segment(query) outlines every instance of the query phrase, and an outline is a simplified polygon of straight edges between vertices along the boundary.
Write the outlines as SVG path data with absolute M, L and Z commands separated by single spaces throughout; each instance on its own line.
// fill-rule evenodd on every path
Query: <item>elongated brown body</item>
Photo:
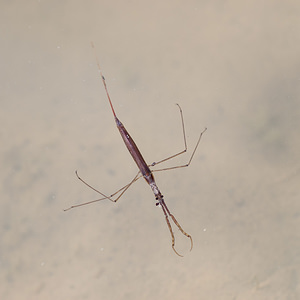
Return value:
M 119 120 L 116 116 L 115 118 L 116 124 L 119 131 L 126 146 L 137 165 L 143 176 L 149 185 L 150 184 L 154 182 L 154 177 L 151 171 L 140 152 L 134 141 L 124 126 Z

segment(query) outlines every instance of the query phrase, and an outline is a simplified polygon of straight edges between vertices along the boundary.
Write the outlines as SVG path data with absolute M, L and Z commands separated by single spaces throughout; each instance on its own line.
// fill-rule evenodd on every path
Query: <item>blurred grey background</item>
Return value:
M 292 299 L 300 299 L 300 214 L 299 193 L 300 171 L 299 113 L 300 105 L 300 5 L 297 1 L 51 1 L 1 1 L 0 17 L 1 61 L 0 196 L 0 299 L 7 299 Z M 181 104 L 184 114 L 189 150 L 193 149 L 200 132 L 208 127 L 190 168 L 155 173 L 157 183 L 169 207 L 185 230 L 194 237 L 194 249 L 189 253 L 189 241 L 175 228 L 177 248 L 185 257 L 181 258 L 173 254 L 169 232 L 160 208 L 156 207 L 151 190 L 143 180 L 138 181 L 116 204 L 106 201 L 63 213 L 64 208 L 89 200 L 97 199 L 98 195 L 79 182 L 74 173 L 76 169 L 85 180 L 108 195 L 126 184 L 135 176 L 137 169 L 116 128 L 98 72 L 94 55 L 90 45 L 91 40 L 95 43 L 96 49 L 117 114 L 135 140 L 148 163 L 170 156 L 183 148 L 180 118 L 175 102 Z M 185 163 L 189 157 L 189 153 L 169 162 L 165 167 Z

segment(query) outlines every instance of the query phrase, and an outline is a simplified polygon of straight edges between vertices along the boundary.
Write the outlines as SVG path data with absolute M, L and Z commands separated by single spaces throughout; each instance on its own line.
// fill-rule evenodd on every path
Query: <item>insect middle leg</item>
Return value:
M 202 132 L 201 132 L 195 147 L 189 160 L 186 164 L 182 165 L 175 166 L 161 169 L 153 170 L 151 171 L 154 172 L 169 170 L 180 168 L 187 167 L 189 166 L 192 160 L 200 142 L 201 138 L 203 134 L 207 129 L 206 127 Z M 163 160 L 156 163 L 155 164 L 155 165 L 165 161 L 171 158 L 176 157 L 174 156 L 172 156 L 168 158 Z M 182 151 L 182 153 L 178 153 L 176 156 L 177 156 L 183 153 Z M 152 164 L 148 166 L 152 166 L 154 164 Z
M 86 205 L 103 200 L 108 199 L 113 202 L 117 202 L 121 197 L 128 189 L 132 184 L 142 177 L 144 176 L 140 175 L 140 170 L 137 174 L 130 183 L 129 183 L 118 190 L 109 196 L 106 195 L 101 192 L 89 184 L 85 181 L 79 176 L 77 171 L 75 172 L 78 179 L 87 186 L 96 192 L 103 196 L 103 198 L 98 199 L 90 201 L 76 205 L 75 205 L 63 210 L 65 211 L 69 210 L 73 208 Z M 115 199 L 113 199 L 111 198 L 118 194 L 119 193 L 121 194 Z
M 181 109 L 180 105 L 176 103 L 180 111 L 181 120 L 183 133 L 184 143 L 184 150 L 181 151 L 167 158 L 161 160 L 157 162 L 154 162 L 148 166 L 154 166 L 161 163 L 176 157 L 186 152 L 187 151 L 187 147 L 186 138 L 184 122 L 182 109 Z
M 181 120 L 184 143 L 184 148 L 185 149 L 171 156 L 157 162 L 153 162 L 152 164 L 148 165 L 148 167 L 152 167 L 159 164 L 176 157 L 182 154 L 187 152 L 187 146 L 185 128 L 183 116 L 183 113 L 181 108 L 179 104 L 176 103 L 180 111 Z M 206 127 L 200 134 L 199 138 L 195 147 L 189 160 L 187 164 L 173 167 L 156 170 L 153 170 L 152 172 L 168 170 L 185 167 L 189 166 L 192 160 L 198 146 L 200 142 L 201 138 L 203 134 L 207 129 Z

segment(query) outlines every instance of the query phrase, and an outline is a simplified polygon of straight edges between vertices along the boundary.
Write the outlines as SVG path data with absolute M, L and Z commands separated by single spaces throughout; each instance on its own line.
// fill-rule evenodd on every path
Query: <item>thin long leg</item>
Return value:
M 120 192 L 122 193 L 115 199 L 111 201 L 116 202 L 117 202 L 128 189 L 131 185 L 139 179 L 143 177 L 142 175 L 138 175 L 141 173 L 139 171 L 132 181 L 111 195 L 111 197 L 112 197 L 119 193 Z
M 120 192 L 121 192 L 119 196 L 115 199 L 112 199 L 112 202 L 117 202 L 122 196 L 129 188 L 132 184 L 142 177 L 144 176 L 140 175 L 139 176 L 140 172 L 139 171 L 132 181 L 123 187 L 121 188 L 110 196 L 111 197 L 112 197 L 119 193 Z
M 181 117 L 182 128 L 184 141 L 185 149 L 181 151 L 176 154 L 164 159 L 157 162 L 153 162 L 152 164 L 148 165 L 148 167 L 154 166 L 176 157 L 182 154 L 187 152 L 187 146 L 185 128 L 183 116 L 183 113 L 181 108 L 179 104 L 176 103 L 176 104 L 179 108 Z M 187 167 L 190 163 L 193 157 L 198 146 L 203 133 L 208 129 L 206 127 L 201 133 L 194 150 L 188 163 L 184 165 L 167 168 L 156 170 L 154 171 L 158 171 L 169 170 L 183 167 Z M 154 172 L 153 170 L 152 172 Z
M 104 199 L 108 199 L 112 201 L 112 202 L 116 202 L 120 197 L 120 196 L 124 194 L 124 193 L 131 185 L 133 183 L 138 180 L 138 179 L 142 177 L 142 175 L 138 176 L 140 174 L 140 170 L 137 174 L 132 181 L 115 192 L 109 196 L 107 196 L 101 192 L 90 185 L 80 177 L 79 176 L 77 171 L 75 172 L 78 179 L 87 186 L 96 192 L 104 196 Z M 117 194 L 123 190 L 124 190 L 118 198 L 114 200 L 110 198 Z
M 182 109 L 181 109 L 180 105 L 176 103 L 176 104 L 179 108 L 181 117 L 182 128 L 183 132 L 184 143 L 185 149 L 169 157 L 164 159 L 157 162 L 154 162 L 150 165 L 148 166 L 154 166 L 161 163 L 173 158 L 182 154 L 186 152 L 187 152 L 187 146 L 185 130 L 183 115 Z
M 137 174 L 132 181 L 114 193 L 109 196 L 107 196 L 101 192 L 90 185 L 86 182 L 80 177 L 79 176 L 77 171 L 76 170 L 76 174 L 79 180 L 85 184 L 87 186 L 96 192 L 103 196 L 103 198 L 98 199 L 90 201 L 76 205 L 75 205 L 63 210 L 65 211 L 69 210 L 73 208 L 82 206 L 97 202 L 103 200 L 108 199 L 113 202 L 117 202 L 121 197 L 127 190 L 132 184 L 142 177 L 144 176 L 140 175 L 139 177 L 140 172 L 137 173 Z M 121 193 L 116 199 L 112 199 L 112 197 L 119 193 L 120 191 Z
M 206 127 L 201 133 L 195 147 L 189 160 L 187 164 L 176 166 L 171 167 L 167 168 L 159 169 L 150 171 L 155 172 L 169 170 L 180 168 L 187 167 L 189 166 L 192 160 L 197 149 L 200 142 L 201 138 L 203 134 L 207 129 Z M 157 163 L 155 164 L 157 164 L 166 160 L 169 159 L 169 158 L 166 159 Z M 171 156 L 173 157 L 169 157 L 172 158 L 175 156 Z M 176 156 L 180 154 L 180 153 L 176 155 Z M 148 166 L 152 166 L 152 163 L 151 165 Z
M 171 214 L 168 208 L 163 199 L 162 200 L 161 205 L 163 212 L 165 216 L 166 222 L 168 226 L 171 235 L 172 241 L 172 248 L 177 255 L 182 257 L 182 255 L 177 252 L 175 248 L 175 239 L 173 231 L 169 220 L 168 215 L 170 216 L 175 224 L 178 228 L 185 236 L 189 238 L 191 242 L 191 246 L 190 251 L 192 250 L 193 246 L 193 241 L 191 235 L 190 235 L 184 231 L 176 219 L 173 214 Z
M 175 239 L 174 235 L 170 222 L 168 218 L 168 215 L 164 206 L 165 205 L 160 206 L 162 207 L 163 212 L 165 216 L 166 222 L 168 226 L 171 236 L 172 240 L 172 248 L 173 250 L 178 256 L 183 257 L 183 256 L 176 251 L 175 246 Z
M 176 219 L 173 214 L 171 214 L 167 206 L 163 200 L 163 204 L 167 212 L 172 219 L 175 224 L 178 228 L 185 236 L 189 238 L 191 242 L 191 246 L 190 251 L 192 250 L 193 246 L 193 241 L 191 235 L 190 235 L 184 231 Z
M 107 196 L 101 192 L 90 185 L 85 181 L 78 175 L 78 171 L 76 170 L 75 172 L 78 179 L 83 183 L 90 188 L 104 197 L 104 198 L 101 199 L 108 199 L 112 201 L 113 200 L 109 198 L 112 196 Z

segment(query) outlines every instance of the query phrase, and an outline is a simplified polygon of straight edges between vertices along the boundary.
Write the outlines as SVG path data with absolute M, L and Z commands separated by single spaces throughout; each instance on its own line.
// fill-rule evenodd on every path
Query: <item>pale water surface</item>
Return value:
M 299 1 L 41 1 L 3 1 L 0 5 L 1 60 L 0 197 L 0 299 L 173 299 L 244 299 L 300 299 L 300 138 L 300 6 Z M 92 185 L 109 195 L 135 177 L 137 169 L 126 149 L 116 128 L 97 69 L 90 41 L 94 42 L 118 116 L 136 141 L 147 162 L 151 163 L 180 151 L 183 146 L 179 114 L 175 103 L 180 103 L 184 111 L 189 149 L 193 148 L 201 130 L 208 127 L 192 164 L 189 168 L 156 174 L 156 179 L 169 207 L 183 227 L 194 238 L 194 249 L 189 253 L 189 241 L 174 227 L 178 251 L 184 254 L 184 258 L 176 257 L 171 248 L 171 240 L 161 209 L 156 206 L 151 190 L 142 179 L 135 184 L 116 205 L 108 201 L 65 212 L 63 208 L 99 197 L 76 179 L 75 170 Z M 166 166 L 182 164 L 188 160 L 188 154 L 170 162 Z

